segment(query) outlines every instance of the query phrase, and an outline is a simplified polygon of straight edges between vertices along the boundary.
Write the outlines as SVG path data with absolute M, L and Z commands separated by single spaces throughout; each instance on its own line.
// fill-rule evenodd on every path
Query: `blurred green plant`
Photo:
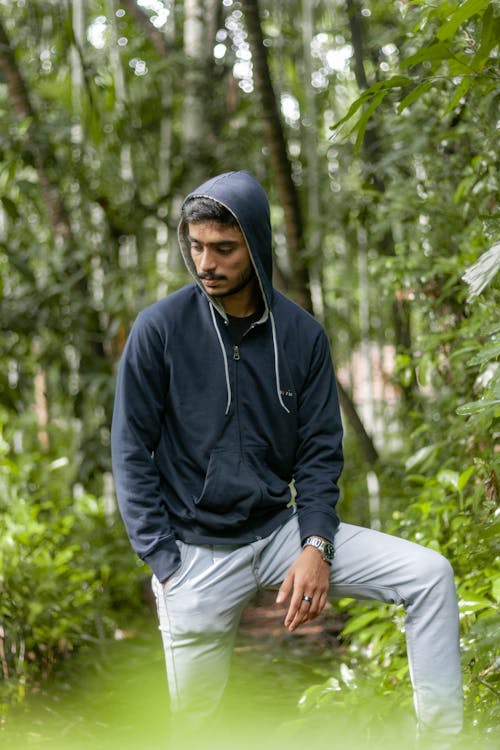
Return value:
M 375 217 L 384 231 L 390 222 L 396 231 L 395 254 L 374 259 L 370 267 L 379 297 L 394 295 L 411 306 L 412 337 L 408 349 L 397 351 L 392 376 L 395 385 L 412 395 L 393 417 L 404 425 L 398 445 L 390 452 L 386 446 L 377 470 L 381 488 L 383 529 L 442 552 L 454 566 L 460 607 L 467 729 L 472 746 L 484 748 L 487 736 L 494 737 L 500 723 L 500 656 L 498 648 L 500 585 L 500 499 L 498 453 L 500 394 L 499 290 L 496 281 L 500 263 L 498 236 L 498 156 L 493 144 L 495 126 L 491 116 L 498 104 L 498 4 L 487 0 L 436 3 L 421 1 L 408 8 L 406 35 L 399 48 L 399 63 L 385 79 L 381 73 L 342 113 L 332 128 L 337 135 L 350 122 L 349 140 L 336 139 L 337 151 L 353 149 L 362 165 L 361 145 L 374 134 L 390 133 L 391 147 L 399 150 L 400 175 L 389 158 L 377 165 L 377 175 L 388 175 L 384 199 Z M 338 604 L 348 616 L 342 639 L 347 648 L 344 661 L 350 680 L 337 673 L 305 692 L 301 704 L 306 716 L 315 717 L 320 710 L 356 710 L 356 700 L 385 697 L 388 715 L 399 713 L 398 703 L 409 706 L 411 695 L 400 609 L 345 600 Z M 377 699 L 372 718 L 365 718 L 367 736 L 378 727 Z M 417 179 L 407 191 L 408 163 L 415 160 Z M 351 466 L 348 451 L 344 486 L 359 468 Z M 470 123 L 474 120 L 482 139 L 475 142 Z M 369 229 L 374 235 L 377 225 L 373 220 Z M 417 136 L 414 125 L 420 122 L 421 131 Z M 365 197 L 373 205 L 373 192 Z M 461 279 L 469 285 L 468 296 Z
M 413 24 L 408 37 L 407 51 L 400 63 L 401 68 L 406 74 L 396 74 L 372 84 L 353 102 L 346 113 L 334 123 L 331 130 L 336 131 L 357 116 L 349 132 L 356 135 L 355 152 L 359 152 L 370 121 L 378 108 L 390 102 L 396 106 L 399 115 L 434 89 L 440 89 L 445 99 L 444 115 L 451 113 L 468 95 L 471 89 L 481 89 L 484 97 L 495 97 L 498 84 L 498 72 L 496 51 L 499 43 L 500 25 L 500 16 L 497 3 L 493 0 L 466 0 L 461 3 L 450 1 L 437 4 L 421 0 L 412 5 Z
M 8 434 L 12 437 L 12 422 L 6 427 L 6 412 L 0 412 L 0 569 L 0 668 L 3 679 L 0 685 L 0 706 L 22 700 L 28 688 L 32 689 L 49 675 L 58 661 L 85 645 L 98 643 L 113 634 L 119 619 L 125 618 L 139 599 L 140 568 L 134 564 L 122 526 L 115 513 L 107 513 L 102 499 L 83 493 L 73 496 L 71 482 L 77 457 L 64 449 L 64 445 L 57 441 L 57 431 L 51 431 L 51 452 L 29 450 L 14 454 Z
M 447 557 L 454 567 L 460 608 L 467 736 L 472 746 L 483 748 L 486 737 L 493 736 L 500 723 L 500 657 L 498 646 L 500 627 L 500 533 L 498 460 L 499 406 L 497 401 L 498 377 L 498 324 L 483 326 L 488 312 L 498 308 L 498 290 L 492 283 L 494 276 L 487 268 L 488 278 L 478 294 L 469 295 L 467 313 L 460 316 L 452 334 L 446 325 L 436 325 L 435 333 L 422 339 L 423 349 L 417 364 L 410 354 L 403 367 L 418 372 L 419 383 L 426 391 L 415 427 L 396 455 L 389 457 L 379 473 L 386 505 L 392 508 L 392 517 L 384 516 L 384 529 L 439 551 Z M 349 599 L 340 601 L 339 608 L 349 616 L 341 636 L 346 647 L 344 675 L 334 675 L 304 693 L 301 705 L 306 714 L 323 708 L 344 709 L 369 694 L 372 706 L 384 695 L 389 712 L 396 699 L 408 708 L 411 697 L 401 610 L 393 606 L 360 603 Z M 364 729 L 376 732 L 380 714 L 376 709 Z M 458 406 L 473 390 L 479 400 Z

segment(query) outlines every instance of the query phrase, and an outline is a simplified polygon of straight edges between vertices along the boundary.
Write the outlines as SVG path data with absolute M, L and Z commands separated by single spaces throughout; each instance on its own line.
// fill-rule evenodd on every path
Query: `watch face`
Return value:
M 323 555 L 326 560 L 332 560 L 334 557 L 334 549 L 333 545 L 329 543 L 325 543 L 323 547 Z

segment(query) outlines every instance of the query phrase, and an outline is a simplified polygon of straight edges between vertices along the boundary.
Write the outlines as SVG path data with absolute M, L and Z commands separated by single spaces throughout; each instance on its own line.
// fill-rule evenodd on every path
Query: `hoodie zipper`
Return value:
M 233 347 L 233 358 L 235 361 L 239 361 L 240 359 L 239 346 L 235 345 Z

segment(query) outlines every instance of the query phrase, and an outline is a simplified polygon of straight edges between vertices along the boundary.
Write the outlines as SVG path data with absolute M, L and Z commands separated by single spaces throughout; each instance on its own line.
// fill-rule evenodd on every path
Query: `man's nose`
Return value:
M 199 268 L 203 271 L 213 270 L 216 266 L 216 259 L 214 253 L 208 249 L 203 249 L 199 261 Z

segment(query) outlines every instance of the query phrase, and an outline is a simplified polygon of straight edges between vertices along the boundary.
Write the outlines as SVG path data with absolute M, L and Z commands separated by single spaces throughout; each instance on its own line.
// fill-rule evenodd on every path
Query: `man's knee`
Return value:
M 424 584 L 426 588 L 433 588 L 438 587 L 446 589 L 454 589 L 454 572 L 450 563 L 443 555 L 436 551 L 429 548 L 425 548 L 425 553 L 420 556 L 418 562 L 418 578 Z
M 454 576 L 453 569 L 448 559 L 438 552 L 433 550 L 429 550 L 431 554 L 431 561 L 430 563 L 432 572 L 437 580 L 448 581 L 453 580 Z

